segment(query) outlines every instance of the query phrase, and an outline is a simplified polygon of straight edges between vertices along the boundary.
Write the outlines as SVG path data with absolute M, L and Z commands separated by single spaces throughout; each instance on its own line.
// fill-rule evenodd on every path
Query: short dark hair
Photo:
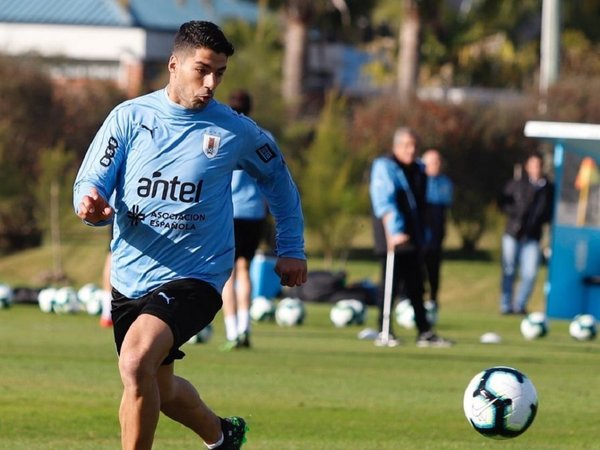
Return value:
M 227 39 L 222 31 L 216 24 L 206 21 L 190 21 L 181 25 L 174 39 L 173 48 L 173 53 L 181 51 L 192 51 L 198 48 L 207 48 L 217 53 L 222 53 L 229 57 L 234 54 L 234 47 Z
M 248 116 L 252 108 L 252 100 L 250 94 L 246 90 L 242 89 L 236 89 L 230 93 L 228 102 L 230 107 L 237 112 Z
M 524 162 L 526 162 L 525 163 L 530 160 L 530 159 L 535 158 L 543 162 L 544 160 L 543 154 L 540 152 L 535 150 L 530 152 L 526 155 Z

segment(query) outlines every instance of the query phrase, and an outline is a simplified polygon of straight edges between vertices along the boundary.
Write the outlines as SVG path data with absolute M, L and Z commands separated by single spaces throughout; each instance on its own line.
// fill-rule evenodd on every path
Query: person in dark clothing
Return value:
M 424 251 L 424 260 L 426 272 L 427 283 L 429 287 L 429 299 L 434 303 L 436 310 L 439 306 L 438 295 L 440 280 L 440 272 L 442 260 L 442 246 L 446 231 L 447 212 L 451 205 L 453 198 L 453 184 L 449 177 L 442 173 L 442 160 L 440 152 L 435 149 L 430 149 L 424 152 L 422 159 L 427 177 L 426 204 L 426 221 Z
M 403 284 L 403 292 L 410 300 L 414 310 L 415 322 L 418 330 L 417 345 L 421 347 L 449 347 L 452 342 L 437 335 L 428 321 L 423 303 L 423 276 L 422 247 L 423 243 L 426 183 L 427 179 L 422 163 L 416 160 L 417 154 L 417 137 L 414 131 L 407 128 L 399 128 L 394 135 L 392 154 L 375 159 L 371 167 L 370 195 L 374 216 L 375 253 L 380 256 L 382 263 L 382 279 L 385 283 L 386 263 L 386 253 L 394 250 L 395 256 L 393 283 L 393 297 L 399 293 Z M 380 326 L 383 321 L 383 299 L 380 297 Z
M 543 226 L 551 221 L 553 210 L 553 201 L 554 189 L 553 185 L 543 173 L 543 160 L 541 154 L 533 153 L 527 157 L 524 167 L 526 175 L 519 179 L 510 180 L 504 187 L 499 202 L 500 207 L 507 217 L 505 231 L 502 237 L 502 275 L 500 308 L 502 314 L 526 314 L 528 301 L 534 288 L 541 258 L 540 242 L 543 230 Z M 519 270 L 520 284 L 513 298 L 513 292 L 517 270 Z

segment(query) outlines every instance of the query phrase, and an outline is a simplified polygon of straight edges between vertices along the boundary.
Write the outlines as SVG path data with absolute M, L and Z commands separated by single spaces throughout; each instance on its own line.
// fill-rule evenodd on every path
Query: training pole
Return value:
M 390 249 L 387 253 L 384 286 L 384 296 L 382 328 L 381 333 L 381 338 L 377 345 L 386 346 L 390 345 L 390 319 L 392 302 L 394 275 L 395 251 Z

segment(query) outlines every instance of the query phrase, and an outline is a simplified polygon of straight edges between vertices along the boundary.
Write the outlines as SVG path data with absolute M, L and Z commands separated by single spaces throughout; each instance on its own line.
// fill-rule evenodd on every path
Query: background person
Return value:
M 174 374 L 174 361 L 185 357 L 179 347 L 211 322 L 222 305 L 221 291 L 231 272 L 234 254 L 233 219 L 231 196 L 231 175 L 234 169 L 243 169 L 256 178 L 274 216 L 278 233 L 276 270 L 285 286 L 298 286 L 306 281 L 307 270 L 304 253 L 303 220 L 299 195 L 278 146 L 252 121 L 212 99 L 234 50 L 218 26 L 210 22 L 192 21 L 183 24 L 176 35 L 168 64 L 169 80 L 166 88 L 120 104 L 110 113 L 91 144 L 79 171 L 74 186 L 74 207 L 79 217 L 92 226 L 114 222 L 111 282 L 113 288 L 112 319 L 123 393 L 119 413 L 122 449 L 151 450 L 160 412 L 194 431 L 210 449 L 238 450 L 245 440 L 246 424 L 241 417 L 221 419 L 204 403 L 191 383 Z M 107 201 L 115 192 L 113 204 Z
M 403 293 L 409 298 L 413 307 L 416 326 L 418 331 L 416 343 L 421 347 L 449 347 L 452 342 L 437 335 L 428 321 L 423 303 L 423 271 L 421 250 L 423 244 L 426 186 L 427 178 L 422 163 L 417 160 L 417 134 L 409 128 L 398 128 L 394 135 L 391 154 L 376 159 L 372 165 L 370 185 L 370 195 L 374 216 L 375 251 L 380 256 L 382 263 L 382 285 L 385 281 L 386 265 L 386 253 L 391 250 L 395 252 L 393 298 L 400 292 L 401 282 L 404 287 Z M 383 297 L 379 295 L 379 317 L 380 329 L 383 322 Z
M 422 160 L 425 165 L 425 172 L 427 177 L 425 217 L 426 223 L 424 245 L 424 259 L 429 298 L 439 308 L 438 296 L 440 281 L 440 275 L 443 252 L 443 242 L 446 232 L 447 214 L 453 199 L 453 184 L 449 177 L 442 173 L 442 158 L 440 152 L 435 149 L 429 149 L 423 153 Z
M 534 288 L 541 258 L 540 242 L 544 224 L 549 223 L 552 217 L 554 189 L 553 185 L 543 173 L 543 156 L 539 153 L 532 153 L 526 159 L 524 166 L 525 175 L 518 179 L 511 180 L 505 185 L 498 204 L 507 218 L 505 230 L 502 237 L 502 271 L 500 309 L 502 314 L 526 314 L 529 300 Z M 520 284 L 513 299 L 513 293 L 517 269 L 520 276 Z
M 250 348 L 250 320 L 249 311 L 251 302 L 252 286 L 250 274 L 250 263 L 258 247 L 263 230 L 267 213 L 265 201 L 255 180 L 242 170 L 235 170 L 232 176 L 232 194 L 234 225 L 235 249 L 235 261 L 233 270 L 223 289 L 223 314 L 227 341 L 222 349 Z M 240 89 L 231 92 L 229 99 L 229 106 L 236 112 L 249 116 L 252 108 L 252 99 L 247 91 Z

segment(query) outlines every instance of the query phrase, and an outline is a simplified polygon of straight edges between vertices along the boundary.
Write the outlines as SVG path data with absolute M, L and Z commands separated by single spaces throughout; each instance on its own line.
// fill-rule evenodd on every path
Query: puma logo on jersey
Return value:
M 170 301 L 175 299 L 173 298 L 175 297 L 169 297 L 163 292 L 159 292 L 158 295 L 159 296 L 163 298 L 167 304 L 168 305 L 170 305 Z
M 152 139 L 154 136 L 154 131 L 159 128 L 158 127 L 150 128 L 147 126 L 143 124 L 139 125 L 144 129 L 145 129 L 150 132 Z

